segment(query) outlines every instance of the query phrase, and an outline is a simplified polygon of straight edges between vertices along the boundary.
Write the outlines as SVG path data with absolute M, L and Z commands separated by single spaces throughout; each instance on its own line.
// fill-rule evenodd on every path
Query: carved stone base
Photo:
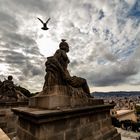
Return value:
M 40 108 L 53 109 L 66 108 L 82 106 L 87 106 L 96 105 L 103 104 L 103 100 L 99 99 L 95 99 L 89 98 L 90 99 L 85 99 L 74 97 L 63 95 L 41 95 L 43 96 L 34 97 L 30 99 L 29 103 L 29 107 Z
M 56 109 L 61 107 L 62 109 L 62 107 L 65 108 L 70 106 L 70 98 L 68 96 L 62 95 L 41 95 L 43 96 L 34 97 L 30 99 L 29 104 L 30 107 L 41 108 L 52 109 Z
M 39 94 L 37 96 L 30 98 L 29 103 L 29 107 L 40 108 L 51 109 L 68 108 L 72 107 L 89 106 L 103 104 L 103 100 L 99 99 L 97 99 L 91 98 L 86 95 L 81 88 L 75 88 L 68 86 L 62 86 L 56 85 L 58 86 L 54 86 L 47 88 Z
M 71 97 L 70 99 L 71 103 L 70 101 L 71 105 L 71 107 L 75 107 L 86 106 L 101 105 L 104 104 L 103 100 L 101 99 L 87 98 L 81 98 L 75 97 Z

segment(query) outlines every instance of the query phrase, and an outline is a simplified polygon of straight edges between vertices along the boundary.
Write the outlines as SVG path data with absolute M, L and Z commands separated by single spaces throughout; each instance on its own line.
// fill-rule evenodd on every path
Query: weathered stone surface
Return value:
M 79 131 L 75 128 L 76 129 L 71 129 L 66 131 L 65 138 L 67 140 L 77 140 L 77 139 L 78 135 L 77 137 L 78 133 L 77 131 Z
M 89 117 L 84 116 L 80 118 L 80 123 L 82 126 L 86 125 L 90 123 L 90 121 Z M 93 119 L 93 116 L 92 117 Z
M 80 122 L 80 118 L 73 118 L 69 120 L 69 124 L 70 126 L 69 127 L 73 129 L 76 128 L 77 128 L 81 125 Z
M 66 121 L 68 120 L 64 119 L 63 120 L 55 121 L 54 124 L 55 122 L 54 128 L 54 132 L 61 132 L 66 130 L 67 129 L 67 125 Z
M 101 127 L 101 123 L 100 120 L 96 121 L 94 124 L 94 129 L 96 133 Z
M 59 133 L 55 134 L 54 132 L 54 134 L 50 136 L 45 138 L 47 140 L 64 140 L 64 133 Z
M 111 140 L 121 140 L 120 137 L 121 137 L 120 133 L 116 133 Z
M 18 125 L 18 130 L 17 135 L 19 139 L 20 140 L 26 139 L 33 140 L 121 140 L 120 136 L 117 132 L 115 128 L 111 125 L 109 115 L 107 115 L 109 109 L 113 107 L 113 105 L 96 105 L 98 106 L 93 106 L 74 108 L 68 108 L 61 110 L 46 110 L 34 108 L 17 108 L 11 109 L 19 116 Z M 106 115 L 101 115 L 101 114 L 105 114 Z M 102 117 L 104 116 L 105 118 Z
M 3 128 L 7 126 L 7 123 L 5 122 L 1 122 L 0 124 L 0 128 Z
M 106 118 L 102 119 L 102 127 L 109 126 L 111 125 L 111 118 Z
M 73 96 L 72 97 L 67 95 L 61 94 L 61 91 L 58 95 L 58 92 L 57 94 L 43 95 L 37 96 L 30 99 L 29 103 L 29 107 L 43 108 L 48 109 L 56 109 L 71 108 L 90 105 L 90 106 L 95 105 L 103 104 L 103 100 L 99 99 L 89 98 L 81 98 Z
M 14 102 L 16 101 L 11 101 L 9 102 L 0 102 L 0 109 L 3 109 L 3 108 L 8 109 L 15 107 L 26 106 L 28 105 L 28 101 L 20 101 Z M 0 112 L 3 111 L 1 110 L 0 110 Z M 3 112 L 5 112 L 4 110 Z M 0 114 L 1 114 L 1 113 L 0 113 Z
M 17 132 L 17 138 L 20 140 L 39 140 L 35 137 L 33 136 L 35 135 L 33 135 L 29 132 L 27 130 L 23 129 L 19 126 L 18 125 Z M 32 125 L 32 127 L 33 127 L 33 126 Z
M 9 102 L 0 102 L 0 129 L 1 127 L 3 131 L 7 134 L 10 139 L 12 139 L 15 135 L 16 137 L 16 127 L 17 117 L 11 110 L 12 107 L 27 106 L 28 102 L 14 102 L 16 101 L 12 102 L 11 101 Z
M 34 98 L 30 99 L 30 103 L 29 106 L 32 107 L 44 108 L 51 109 L 63 108 L 61 107 L 65 108 L 70 106 L 70 100 L 69 96 L 61 95 L 44 95 L 37 97 L 32 97 Z
M 78 138 L 79 140 L 85 138 L 92 136 L 93 136 L 93 127 L 90 125 L 86 125 L 83 127 L 78 128 Z
M 98 130 L 94 135 L 93 140 L 104 140 L 104 136 L 102 135 L 101 130 Z

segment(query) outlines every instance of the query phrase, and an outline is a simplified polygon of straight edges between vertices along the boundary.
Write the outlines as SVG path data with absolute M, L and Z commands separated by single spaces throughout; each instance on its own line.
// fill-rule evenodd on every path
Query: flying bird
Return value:
M 50 28 L 47 27 L 48 21 L 49 23 L 50 18 L 45 22 L 43 22 L 39 17 L 38 20 L 40 20 L 40 21 L 43 25 L 44 26 L 40 29 L 44 30 L 48 30 Z

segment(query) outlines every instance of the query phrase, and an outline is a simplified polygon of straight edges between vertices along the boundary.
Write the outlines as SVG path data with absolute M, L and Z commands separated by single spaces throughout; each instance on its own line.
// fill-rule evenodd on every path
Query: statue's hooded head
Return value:
M 69 46 L 65 39 L 62 39 L 60 45 L 59 43 L 59 48 L 67 52 L 69 52 Z
M 10 74 L 8 77 L 8 80 L 12 80 L 13 78 Z

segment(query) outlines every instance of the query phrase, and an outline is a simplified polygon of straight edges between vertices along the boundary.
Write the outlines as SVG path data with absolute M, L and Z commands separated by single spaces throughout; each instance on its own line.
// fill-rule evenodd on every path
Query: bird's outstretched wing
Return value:
M 39 21 L 43 24 L 45 23 L 39 18 L 36 19 L 41 20 Z
M 51 18 L 50 18 L 46 21 L 46 25 L 48 23 Z

